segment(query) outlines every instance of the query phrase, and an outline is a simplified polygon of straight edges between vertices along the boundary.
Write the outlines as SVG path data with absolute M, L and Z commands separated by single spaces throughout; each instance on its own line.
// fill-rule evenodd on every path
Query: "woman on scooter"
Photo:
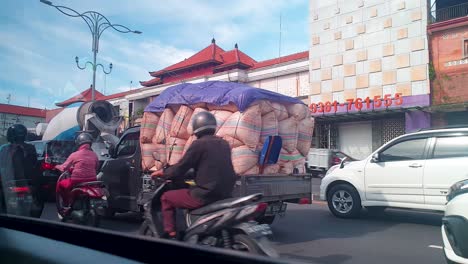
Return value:
M 201 112 L 194 117 L 192 123 L 194 133 L 197 137 L 179 162 L 163 171 L 161 170 L 153 173 L 152 176 L 163 176 L 169 180 L 181 180 L 190 168 L 195 170 L 195 180 L 196 186 L 190 189 L 182 189 L 169 191 L 163 194 L 161 198 L 163 220 L 164 230 L 169 238 L 175 238 L 176 234 L 175 227 L 175 208 L 192 209 L 196 209 L 206 204 L 231 197 L 235 182 L 236 177 L 231 160 L 231 150 L 227 142 L 221 138 L 214 136 L 216 129 L 216 119 L 210 112 Z
M 84 133 L 79 134 L 75 140 L 78 150 L 70 155 L 62 165 L 55 166 L 59 171 L 64 172 L 68 171 L 72 168 L 71 176 L 58 182 L 55 190 L 62 200 L 64 208 L 70 207 L 69 200 L 69 193 L 75 185 L 86 182 L 96 181 L 96 174 L 99 166 L 98 157 L 91 148 L 93 137 L 88 133 L 82 132 Z

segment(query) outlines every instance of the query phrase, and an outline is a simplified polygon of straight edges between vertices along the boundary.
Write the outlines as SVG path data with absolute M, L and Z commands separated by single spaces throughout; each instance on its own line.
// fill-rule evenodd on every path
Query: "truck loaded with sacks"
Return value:
M 297 99 L 243 84 L 228 82 L 212 81 L 194 84 L 184 83 L 166 89 L 146 107 L 141 126 L 128 129 L 121 138 L 118 144 L 110 149 L 111 157 L 103 166 L 101 179 L 107 183 L 110 193 L 109 202 L 112 212 L 127 211 L 138 211 L 151 194 L 154 187 L 150 176 L 152 172 L 177 163 L 182 157 L 196 138 L 191 127 L 191 118 L 201 111 L 209 111 L 214 115 L 217 121 L 216 135 L 226 140 L 231 148 L 232 163 L 238 178 L 233 196 L 243 196 L 255 193 L 263 193 L 263 201 L 270 204 L 261 222 L 271 223 L 277 214 L 284 214 L 287 203 L 310 203 L 312 198 L 311 189 L 311 175 L 305 173 L 305 158 L 310 148 L 314 126 L 314 121 L 306 105 Z M 266 162 L 262 162 L 266 147 L 272 139 L 279 139 L 280 144 L 276 151 L 268 151 L 268 155 L 275 152 L 280 153 Z

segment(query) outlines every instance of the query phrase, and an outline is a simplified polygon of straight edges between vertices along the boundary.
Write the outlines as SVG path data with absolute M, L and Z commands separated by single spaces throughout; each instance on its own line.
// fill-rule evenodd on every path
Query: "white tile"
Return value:
M 397 81 L 398 83 L 405 82 L 410 82 L 411 80 L 411 67 L 407 67 L 407 68 L 398 69 L 397 72 Z
M 382 71 L 386 71 L 395 69 L 396 68 L 395 57 L 393 56 L 389 56 L 387 57 L 383 57 L 381 63 L 381 65 Z
M 332 80 L 325 80 L 327 81 L 322 81 L 321 86 L 321 93 L 327 93 L 332 92 Z
M 339 65 L 341 66 L 334 66 L 332 69 L 332 79 L 336 79 L 343 78 L 344 72 L 343 74 L 344 68 L 343 70 L 343 65 Z
M 402 39 L 394 42 L 394 53 L 397 54 L 403 54 L 410 53 L 411 51 L 411 43 L 410 39 L 405 38 L 407 39 Z
M 340 103 L 344 102 L 345 98 L 344 100 L 344 92 L 342 91 L 338 92 L 334 92 L 332 96 L 333 96 L 333 101 L 338 101 L 336 102 Z
M 357 62 L 356 65 L 356 75 L 358 75 L 363 74 L 369 72 L 364 71 L 364 64 L 366 63 L 362 62 Z
M 373 19 L 367 23 L 366 24 L 366 34 L 368 33 L 372 33 L 383 30 L 382 29 L 382 26 L 380 20 L 380 19 L 375 18 Z
M 373 46 L 384 43 L 388 41 L 388 36 L 387 32 L 383 31 L 379 31 L 373 33 L 365 34 L 364 39 L 365 46 L 368 47 Z
M 411 66 L 415 66 L 423 64 L 425 64 L 425 58 L 428 58 L 428 52 L 426 50 L 422 50 L 420 51 L 416 51 L 411 53 L 410 56 L 410 64 Z M 425 55 L 426 53 L 427 55 Z
M 310 98 L 310 103 L 317 103 L 321 101 L 321 95 L 312 95 Z
M 310 82 L 322 81 L 321 80 L 321 70 L 314 70 L 310 72 Z
M 411 19 L 411 12 L 405 9 L 405 10 L 400 11 L 396 12 L 393 12 L 391 16 L 392 16 L 392 27 L 396 28 L 394 27 L 406 26 L 412 22 Z
M 366 98 L 369 96 L 370 90 L 369 88 L 365 88 L 363 89 L 357 89 L 356 94 L 357 98 L 365 99 Z
M 350 77 L 345 77 L 344 84 L 344 89 L 355 89 L 356 85 L 356 77 L 354 76 Z
M 356 36 L 355 28 L 355 24 L 354 23 L 343 27 L 342 30 L 342 38 L 344 39 L 348 38 L 352 38 L 352 37 Z
M 417 82 L 412 82 L 412 95 L 418 95 L 427 94 L 429 93 L 428 88 L 428 82 L 426 81 L 419 81 Z
M 382 72 L 378 72 L 374 73 L 370 73 L 369 76 L 369 85 L 372 86 L 377 86 L 382 85 Z
M 338 53 L 339 51 L 340 53 L 345 51 L 345 41 L 341 39 L 340 40 L 336 40 L 337 44 Z
M 327 68 L 332 67 L 333 60 L 333 56 L 332 55 L 328 55 L 326 56 L 322 56 L 321 59 L 321 68 Z
M 382 52 L 383 48 L 382 45 L 375 45 L 377 46 L 372 46 L 368 48 L 368 60 L 377 59 L 383 58 L 382 57 Z
M 423 34 L 421 26 L 421 21 L 414 21 L 416 22 L 412 22 L 409 26 L 408 24 L 408 38 L 417 37 L 421 36 Z
M 383 86 L 383 95 L 389 94 L 393 96 L 396 92 L 396 86 L 394 85 L 387 85 Z
M 355 50 L 351 50 L 346 52 L 343 54 L 343 64 L 351 64 L 355 62 L 356 60 L 356 54 Z
M 364 39 L 363 35 L 360 35 L 354 38 L 354 49 L 357 50 L 355 49 L 360 49 L 364 47 L 365 45 L 366 47 L 366 43 L 364 43 Z M 365 33 L 364 35 L 366 35 Z
M 421 7 L 421 1 L 415 0 L 409 0 L 405 1 L 406 3 L 406 9 L 410 9 L 419 8 Z

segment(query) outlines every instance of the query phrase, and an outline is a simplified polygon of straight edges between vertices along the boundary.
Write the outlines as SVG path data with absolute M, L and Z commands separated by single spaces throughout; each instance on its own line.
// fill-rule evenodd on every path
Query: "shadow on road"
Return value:
M 350 238 L 364 236 L 371 233 L 384 231 L 391 228 L 396 225 L 405 224 L 414 224 L 432 226 L 440 226 L 441 222 L 442 214 L 421 212 L 416 211 L 388 209 L 382 213 L 378 214 L 371 214 L 364 209 L 360 218 L 352 219 L 341 219 L 334 216 L 330 213 L 325 205 L 314 205 L 310 206 L 295 206 L 288 210 L 286 217 L 275 222 L 272 226 L 275 241 L 280 241 L 285 244 L 306 242 L 326 238 Z
M 328 264 L 339 264 L 349 260 L 352 258 L 351 256 L 342 254 L 337 254 L 318 257 L 304 257 L 291 254 L 281 254 L 281 257 L 287 259 L 289 258 L 298 261 L 303 261 L 307 263 Z

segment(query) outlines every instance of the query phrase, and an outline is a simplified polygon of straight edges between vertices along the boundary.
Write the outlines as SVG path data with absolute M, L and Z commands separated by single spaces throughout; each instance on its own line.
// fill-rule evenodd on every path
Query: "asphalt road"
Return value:
M 276 220 L 272 227 L 274 234 L 272 239 L 275 247 L 280 253 L 282 258 L 297 260 L 303 262 L 343 264 L 356 263 L 370 263 L 374 264 L 395 263 L 444 263 L 441 247 L 442 243 L 440 235 L 441 214 L 401 210 L 386 210 L 382 215 L 371 215 L 364 211 L 360 219 L 346 220 L 336 218 L 330 214 L 326 205 L 322 201 L 312 205 L 289 205 L 286 217 Z M 104 219 L 101 223 L 101 227 L 112 230 L 133 233 L 138 231 L 140 220 L 133 214 L 120 214 L 113 220 Z M 51 220 L 58 220 L 54 204 L 48 203 L 41 217 Z

